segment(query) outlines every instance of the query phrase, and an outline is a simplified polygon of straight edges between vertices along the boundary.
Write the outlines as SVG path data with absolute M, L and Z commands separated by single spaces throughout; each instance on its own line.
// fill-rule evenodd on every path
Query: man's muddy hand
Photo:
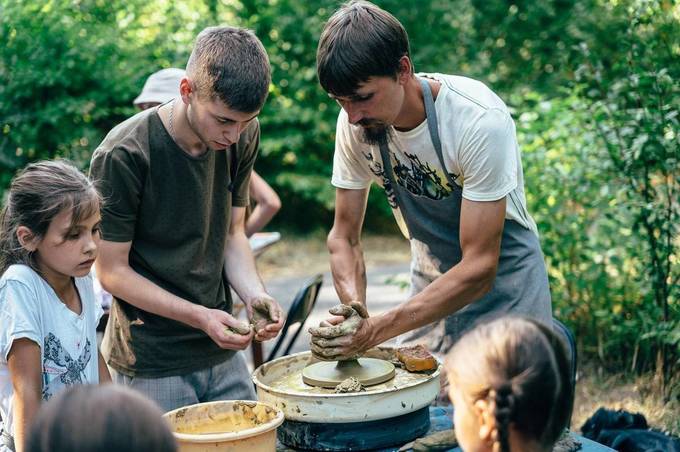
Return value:
M 285 317 L 278 303 L 273 298 L 265 294 L 251 300 L 248 307 L 249 315 L 255 334 L 255 340 L 260 341 L 265 341 L 276 337 L 281 329 L 285 320 Z
M 224 311 L 216 309 L 208 309 L 204 318 L 203 325 L 203 329 L 216 344 L 223 349 L 242 350 L 248 347 L 254 336 L 254 332 L 250 325 L 244 322 L 239 321 Z
M 357 301 L 352 301 L 349 305 L 341 304 L 335 306 L 328 311 L 335 317 L 322 321 L 318 327 L 309 328 L 311 336 L 311 348 L 313 356 L 319 359 L 328 361 L 333 360 L 346 360 L 355 359 L 364 351 L 369 348 L 370 328 L 368 319 L 369 315 L 364 305 Z

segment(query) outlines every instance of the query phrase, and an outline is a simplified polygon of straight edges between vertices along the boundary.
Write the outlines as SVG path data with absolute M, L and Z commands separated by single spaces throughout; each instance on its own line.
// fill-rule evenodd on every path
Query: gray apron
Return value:
M 508 314 L 528 316 L 550 325 L 552 320 L 550 294 L 546 269 L 538 238 L 533 232 L 514 221 L 505 219 L 499 261 L 496 276 L 490 292 L 453 314 L 431 324 L 402 335 L 397 341 L 400 345 L 422 343 L 438 355 L 446 353 L 459 337 L 477 322 L 489 320 Z M 460 262 L 462 258 L 459 235 L 462 190 L 445 168 L 439 135 L 437 117 L 431 90 L 426 80 L 419 79 L 423 90 L 426 118 L 431 140 L 443 171 L 452 190 L 447 197 L 437 200 L 411 193 L 396 181 L 387 143 L 384 139 L 379 146 L 385 175 L 394 191 L 396 201 L 408 229 L 412 255 L 411 272 L 411 297 L 419 292 L 438 277 Z M 448 89 L 443 82 L 440 89 Z

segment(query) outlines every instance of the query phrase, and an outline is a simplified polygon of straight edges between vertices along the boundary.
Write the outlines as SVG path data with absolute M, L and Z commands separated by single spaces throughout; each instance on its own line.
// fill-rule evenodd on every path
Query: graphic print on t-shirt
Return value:
M 75 384 L 82 384 L 85 380 L 85 370 L 91 358 L 91 345 L 89 339 L 87 339 L 80 355 L 77 360 L 74 360 L 62 345 L 60 340 L 52 333 L 49 333 L 44 342 L 43 375 L 43 387 L 42 396 L 43 400 L 48 400 L 55 394 L 65 387 Z
M 448 181 L 443 181 L 436 169 L 431 168 L 429 162 L 422 163 L 416 154 L 403 153 L 410 161 L 405 165 L 390 152 L 390 154 L 397 163 L 393 168 L 393 172 L 397 183 L 416 196 L 423 196 L 433 200 L 440 200 L 449 196 L 453 189 Z M 369 168 L 376 176 L 382 179 L 384 189 L 391 207 L 396 208 L 397 206 L 395 196 L 390 182 L 385 174 L 381 163 L 374 160 L 373 155 L 369 152 L 363 152 L 364 156 L 369 162 Z M 456 180 L 458 176 L 450 172 L 451 179 Z
M 381 178 L 383 187 L 388 200 L 388 202 L 391 208 L 396 209 L 397 207 L 396 198 L 390 179 L 386 175 L 383 169 L 381 162 L 375 161 L 372 154 L 369 151 L 368 153 L 364 152 L 363 155 L 368 160 L 370 169 L 376 176 Z

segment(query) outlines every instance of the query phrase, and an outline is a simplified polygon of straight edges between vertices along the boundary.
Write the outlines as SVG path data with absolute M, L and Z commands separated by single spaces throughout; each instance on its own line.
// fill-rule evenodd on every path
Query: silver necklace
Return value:
M 175 101 L 173 100 L 171 105 L 171 109 L 169 113 L 169 130 L 171 137 L 175 140 L 174 126 L 173 121 L 173 115 L 174 111 Z

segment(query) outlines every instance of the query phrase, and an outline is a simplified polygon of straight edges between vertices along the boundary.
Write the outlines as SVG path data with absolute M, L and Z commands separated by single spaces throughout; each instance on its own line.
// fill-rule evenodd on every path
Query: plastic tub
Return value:
M 180 452 L 221 451 L 274 452 L 276 447 L 276 429 L 284 420 L 283 412 L 265 403 L 252 401 L 217 401 L 186 406 L 166 413 L 163 417 L 168 421 L 178 443 Z

